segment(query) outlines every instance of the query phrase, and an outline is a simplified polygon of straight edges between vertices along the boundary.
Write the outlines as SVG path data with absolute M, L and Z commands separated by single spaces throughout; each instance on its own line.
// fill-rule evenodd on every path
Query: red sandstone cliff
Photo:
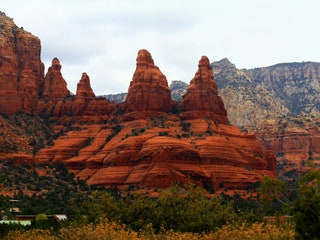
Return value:
M 44 74 L 44 66 L 40 58 L 40 54 L 41 48 L 39 39 L 21 28 L 19 28 L 14 24 L 13 20 L 1 12 L 0 15 L 0 21 L 1 25 L 0 30 L 0 82 L 1 87 L 0 94 L 0 112 L 11 114 L 22 110 L 31 111 L 36 106 L 39 94 L 43 84 Z
M 300 116 L 302 117 L 296 117 L 272 119 L 265 120 L 261 128 L 257 133 L 258 137 L 262 140 L 266 147 L 268 149 L 272 150 L 276 156 L 282 174 L 291 173 L 289 172 L 295 171 L 299 174 L 303 173 L 305 168 L 308 166 L 307 163 L 309 161 L 320 166 L 320 118 L 310 118 Z

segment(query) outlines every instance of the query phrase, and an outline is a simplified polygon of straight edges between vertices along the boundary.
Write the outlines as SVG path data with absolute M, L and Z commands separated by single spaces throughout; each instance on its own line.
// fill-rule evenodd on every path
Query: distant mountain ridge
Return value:
M 179 102 L 181 101 L 182 97 L 186 92 L 188 87 L 188 84 L 180 80 L 173 80 L 169 86 L 171 94 L 171 97 L 174 101 Z M 103 96 L 106 97 L 110 102 L 120 103 L 125 101 L 127 96 L 127 93 L 119 93 L 117 94 L 110 94 Z
M 320 165 L 320 63 L 315 62 L 287 63 L 278 64 L 268 67 L 249 69 L 237 69 L 227 58 L 211 64 L 215 75 L 215 80 L 218 85 L 219 92 L 225 104 L 230 122 L 242 128 L 255 132 L 264 144 L 266 148 L 272 150 L 276 157 L 279 168 L 280 175 L 287 175 L 295 171 L 300 174 L 306 166 L 306 162 L 310 161 L 316 165 Z
M 103 96 L 107 98 L 106 99 L 112 102 L 119 103 L 124 102 L 127 96 L 127 93 L 118 93 L 116 94 L 111 94 L 105 95 Z
M 299 63 L 295 62 L 293 63 L 283 63 L 264 68 L 259 68 L 248 70 L 247 73 L 254 81 L 263 86 L 272 94 L 279 96 L 284 104 L 289 110 L 291 116 L 302 115 L 300 114 L 318 115 L 320 111 L 320 63 L 314 62 L 305 62 Z

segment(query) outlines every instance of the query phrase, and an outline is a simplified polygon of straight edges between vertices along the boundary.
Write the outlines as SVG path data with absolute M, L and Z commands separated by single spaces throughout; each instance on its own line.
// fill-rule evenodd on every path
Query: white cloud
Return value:
M 167 77 L 168 81 L 175 79 L 190 81 L 197 69 L 198 62 L 202 55 L 207 55 L 212 62 L 227 56 L 239 68 L 247 68 L 270 65 L 281 62 L 296 61 L 320 61 L 318 46 L 320 35 L 317 30 L 320 19 L 318 12 L 320 2 L 316 0 L 259 0 L 201 0 L 197 1 L 191 0 L 89 0 L 58 0 L 54 1 L 46 0 L 4 0 L 1 4 L 1 10 L 14 19 L 17 24 L 40 38 L 42 43 L 42 58 L 48 68 L 53 57 L 58 57 L 62 65 L 62 72 L 70 90 L 75 92 L 76 84 L 80 80 L 82 72 L 87 72 L 90 77 L 92 87 L 96 94 L 114 93 L 127 91 L 136 65 L 136 56 L 139 49 L 144 48 L 150 51 L 156 64 Z

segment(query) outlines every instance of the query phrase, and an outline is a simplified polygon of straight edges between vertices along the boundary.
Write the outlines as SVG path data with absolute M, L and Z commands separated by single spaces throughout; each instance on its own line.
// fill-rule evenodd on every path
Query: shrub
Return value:
M 294 217 L 297 236 L 296 234 L 297 239 L 320 239 L 320 189 L 320 170 L 313 169 L 307 173 L 299 179 L 299 191 L 298 196 L 294 204 L 294 211 L 295 213 Z

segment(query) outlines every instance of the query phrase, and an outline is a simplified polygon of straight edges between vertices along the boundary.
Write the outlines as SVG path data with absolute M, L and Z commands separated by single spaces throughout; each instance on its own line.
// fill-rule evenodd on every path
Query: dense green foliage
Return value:
M 320 239 L 320 171 L 313 169 L 300 178 L 299 183 L 300 185 L 298 197 L 294 203 L 294 210 L 295 214 L 294 216 L 296 224 L 297 239 Z
M 10 127 L 5 127 L 1 128 L 0 132 L 0 136 L 6 136 L 7 133 L 5 131 L 9 129 L 12 130 L 11 134 L 17 136 L 19 140 L 25 138 L 27 142 L 27 146 L 26 146 L 12 137 L 5 137 L 0 145 L 0 150 L 4 152 L 15 152 L 18 150 L 24 152 L 29 152 L 36 153 L 40 149 L 44 147 L 49 145 L 53 145 L 53 140 L 59 136 L 53 131 L 54 121 L 50 120 L 48 117 L 35 115 L 36 114 L 29 114 L 25 112 L 19 112 L 9 116 L 5 115 L 1 115 Z
M 89 188 L 84 180 L 75 179 L 73 174 L 69 174 L 63 164 L 44 166 L 38 165 L 37 167 L 30 165 L 13 165 L 9 163 L 3 163 L 0 168 L 1 168 L 0 178 L 2 179 L 2 185 L 5 190 L 15 192 L 13 199 L 20 200 L 15 206 L 11 206 L 8 197 L 1 207 L 1 210 L 6 210 L 10 207 L 19 207 L 21 211 L 21 214 L 31 214 L 44 213 L 49 214 L 65 212 L 67 210 L 66 207 L 71 199 L 84 199 L 84 196 L 89 193 Z M 23 194 L 27 192 L 30 194 Z
M 202 188 L 192 184 L 181 185 L 175 183 L 169 189 L 157 190 L 159 197 L 150 197 L 149 193 L 132 187 L 120 193 L 117 189 L 109 189 L 89 187 L 84 181 L 76 179 L 74 175 L 69 173 L 63 165 L 38 166 L 28 165 L 13 165 L 9 163 L 1 163 L 0 186 L 5 189 L 15 191 L 14 199 L 19 201 L 14 203 L 10 202 L 12 198 L 1 196 L 0 201 L 0 208 L 10 219 L 15 216 L 7 210 L 12 207 L 19 207 L 22 214 L 38 214 L 37 218 L 29 228 L 34 229 L 49 229 L 56 232 L 63 227 L 72 227 L 76 228 L 90 224 L 97 226 L 105 221 L 117 223 L 137 232 L 141 231 L 159 234 L 164 231 L 203 233 L 215 232 L 231 225 L 240 226 L 242 222 L 249 224 L 262 223 L 265 216 L 274 215 L 287 215 L 292 214 L 296 223 L 297 238 L 310 239 L 318 237 L 320 211 L 319 206 L 319 171 L 312 170 L 301 178 L 298 198 L 293 203 L 286 189 L 287 185 L 279 180 L 265 178 L 260 185 L 261 201 L 251 201 L 243 199 L 238 195 L 231 197 L 224 195 L 211 195 Z M 67 222 L 58 222 L 45 218 L 45 214 L 65 214 L 69 217 Z M 11 230 L 24 228 L 17 225 L 2 225 L 0 227 L 0 237 L 6 235 Z

